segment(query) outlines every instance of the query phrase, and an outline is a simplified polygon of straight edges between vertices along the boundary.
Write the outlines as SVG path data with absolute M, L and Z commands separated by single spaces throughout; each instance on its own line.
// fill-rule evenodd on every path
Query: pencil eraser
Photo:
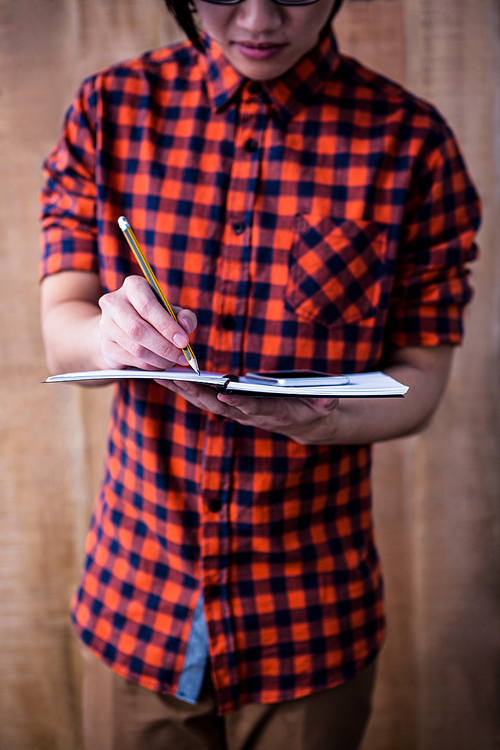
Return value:
M 124 216 L 122 216 L 118 218 L 118 224 L 121 230 L 123 231 L 126 229 L 130 228 L 130 226 L 127 220 Z

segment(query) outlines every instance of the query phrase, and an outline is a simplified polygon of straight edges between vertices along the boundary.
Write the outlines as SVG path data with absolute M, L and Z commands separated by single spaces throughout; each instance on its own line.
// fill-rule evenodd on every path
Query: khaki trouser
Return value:
M 355 750 L 359 747 L 370 713 L 371 698 L 375 676 L 375 664 L 371 665 L 343 685 L 302 698 L 277 704 L 251 704 L 223 717 L 216 716 L 213 688 L 207 672 L 198 704 L 193 706 L 174 697 L 161 695 L 131 683 L 117 675 L 85 649 L 84 662 L 84 750 Z

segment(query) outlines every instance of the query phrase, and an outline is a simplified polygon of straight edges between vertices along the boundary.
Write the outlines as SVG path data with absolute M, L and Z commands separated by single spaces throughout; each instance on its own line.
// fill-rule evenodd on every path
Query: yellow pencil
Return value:
M 118 220 L 118 224 L 124 235 L 146 279 L 157 296 L 158 299 L 164 308 L 175 321 L 178 322 L 175 314 L 164 294 L 160 286 L 150 265 L 141 248 L 130 225 L 125 217 L 121 216 Z M 186 348 L 182 349 L 188 363 L 195 371 L 199 376 L 200 372 L 196 358 L 190 344 Z

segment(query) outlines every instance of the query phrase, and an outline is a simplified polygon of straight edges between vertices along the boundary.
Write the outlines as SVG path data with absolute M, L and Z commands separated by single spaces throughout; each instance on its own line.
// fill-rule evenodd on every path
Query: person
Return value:
M 464 308 L 471 296 L 467 265 L 475 256 L 481 206 L 452 131 L 434 107 L 338 51 L 331 23 L 340 0 L 166 0 L 189 39 L 103 70 L 83 82 L 66 116 L 61 139 L 46 160 L 42 204 L 42 326 L 50 372 L 135 367 L 152 370 L 152 380 L 115 382 L 105 473 L 88 534 L 84 570 L 70 611 L 86 657 L 87 744 L 91 748 L 296 749 L 358 748 L 368 719 L 377 657 L 384 639 L 383 583 L 373 532 L 370 481 L 371 444 L 418 432 L 427 425 L 444 391 L 455 346 L 462 341 Z M 153 371 L 187 363 L 181 351 L 190 341 L 201 369 L 238 375 L 248 371 L 311 369 L 337 374 L 381 369 L 410 387 L 405 399 L 263 399 L 223 394 L 195 383 L 155 382 Z M 134 261 L 116 223 L 125 214 L 179 318 L 177 323 L 160 306 Z

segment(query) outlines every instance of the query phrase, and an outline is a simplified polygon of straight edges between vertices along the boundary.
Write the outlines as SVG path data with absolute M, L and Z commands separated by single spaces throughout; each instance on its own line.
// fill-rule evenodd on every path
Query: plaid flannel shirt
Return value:
M 140 273 L 117 226 L 118 215 L 126 214 L 171 303 L 195 310 L 199 326 L 190 339 L 202 369 L 239 374 L 245 371 L 308 368 L 338 374 L 379 368 L 389 347 L 436 345 L 461 341 L 463 308 L 471 295 L 465 264 L 475 256 L 474 234 L 479 224 L 479 201 L 449 127 L 431 106 L 340 53 L 330 33 L 285 76 L 262 84 L 244 79 L 227 62 L 215 44 L 206 41 L 206 56 L 184 43 L 115 66 L 84 81 L 67 115 L 61 139 L 44 164 L 42 276 L 70 269 L 99 273 L 104 291 L 118 289 L 127 275 Z M 105 474 L 87 538 L 85 567 L 71 610 L 79 635 L 92 650 L 126 678 L 161 693 L 177 692 L 195 609 L 202 591 L 212 674 L 221 714 L 247 703 L 290 700 L 343 682 L 374 658 L 382 643 L 384 628 L 381 573 L 373 536 L 370 490 L 370 446 L 302 446 L 287 438 L 204 413 L 152 382 L 130 381 L 116 385 Z

